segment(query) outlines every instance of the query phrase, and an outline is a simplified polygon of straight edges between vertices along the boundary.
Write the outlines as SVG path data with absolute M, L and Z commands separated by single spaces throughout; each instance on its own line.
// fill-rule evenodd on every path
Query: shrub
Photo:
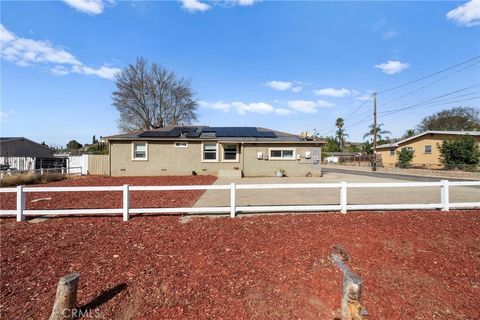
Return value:
M 397 151 L 397 156 L 400 168 L 406 168 L 410 167 L 410 163 L 412 160 L 414 156 L 414 150 L 412 149 L 403 148 L 399 151 Z
M 27 185 L 45 183 L 63 180 L 67 178 L 66 175 L 57 173 L 48 173 L 42 176 L 34 173 L 19 173 L 21 174 L 6 175 L 0 181 L 0 187 L 12 187 L 20 185 Z
M 441 154 L 440 159 L 445 168 L 450 169 L 461 169 L 474 170 L 480 163 L 480 149 L 474 138 L 470 136 L 463 136 L 456 140 L 446 140 L 439 146 L 440 154 Z

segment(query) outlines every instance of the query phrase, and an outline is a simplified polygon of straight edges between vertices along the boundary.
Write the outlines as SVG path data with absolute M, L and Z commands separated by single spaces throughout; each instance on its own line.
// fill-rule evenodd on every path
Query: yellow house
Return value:
M 377 149 L 377 154 L 380 159 L 384 167 L 392 167 L 396 165 L 398 161 L 397 155 L 397 151 L 405 148 L 414 150 L 414 156 L 412 160 L 411 165 L 415 167 L 438 168 L 442 167 L 440 160 L 440 154 L 439 147 L 443 142 L 445 140 L 454 140 L 462 136 L 468 135 L 473 137 L 480 145 L 480 132 L 476 131 L 427 131 L 397 142 L 378 146 Z

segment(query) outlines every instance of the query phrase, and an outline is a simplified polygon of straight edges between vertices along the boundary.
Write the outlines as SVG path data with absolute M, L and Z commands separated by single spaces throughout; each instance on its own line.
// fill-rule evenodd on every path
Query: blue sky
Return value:
M 359 142 L 371 122 L 372 100 L 350 116 L 373 91 L 379 91 L 432 73 L 480 55 L 480 1 L 460 2 L 283 2 L 242 0 L 226 2 L 204 2 L 188 0 L 182 2 L 69 0 L 46 2 L 1 2 L 2 46 L 1 75 L 1 136 L 21 136 L 62 146 L 71 139 L 89 143 L 92 135 L 103 136 L 117 133 L 117 111 L 111 104 L 114 73 L 141 56 L 192 80 L 192 86 L 200 103 L 199 124 L 220 126 L 262 126 L 295 133 L 316 129 L 329 135 L 338 116 L 346 117 L 346 127 L 351 139 Z M 414 127 L 424 116 L 447 107 L 461 105 L 480 108 L 480 98 L 457 102 L 450 102 L 480 96 L 477 86 L 434 103 L 383 116 L 382 112 L 409 106 L 480 82 L 480 60 L 474 60 L 449 71 L 402 88 L 378 95 L 380 122 L 397 137 L 407 129 Z

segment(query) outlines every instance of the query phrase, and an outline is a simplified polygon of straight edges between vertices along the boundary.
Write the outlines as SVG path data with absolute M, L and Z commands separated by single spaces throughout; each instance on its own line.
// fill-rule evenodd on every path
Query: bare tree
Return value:
M 190 86 L 190 80 L 183 78 L 178 78 L 175 73 L 166 70 L 154 63 L 149 66 L 147 61 L 143 58 L 138 58 L 134 66 L 131 64 L 117 74 L 115 81 L 117 90 L 112 93 L 113 104 L 120 113 L 119 127 L 123 132 L 127 132 L 137 130 L 145 130 L 163 127 L 167 125 L 190 124 L 198 119 L 196 112 L 198 104 L 194 99 L 194 95 Z

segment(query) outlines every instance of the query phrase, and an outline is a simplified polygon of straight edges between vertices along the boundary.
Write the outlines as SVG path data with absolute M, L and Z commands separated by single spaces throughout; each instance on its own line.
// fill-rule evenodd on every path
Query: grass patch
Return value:
M 20 185 L 28 185 L 45 183 L 64 180 L 68 177 L 64 174 L 54 173 L 48 173 L 43 175 L 39 175 L 34 173 L 25 173 L 23 174 L 7 175 L 2 179 L 0 181 L 0 187 L 12 187 Z

